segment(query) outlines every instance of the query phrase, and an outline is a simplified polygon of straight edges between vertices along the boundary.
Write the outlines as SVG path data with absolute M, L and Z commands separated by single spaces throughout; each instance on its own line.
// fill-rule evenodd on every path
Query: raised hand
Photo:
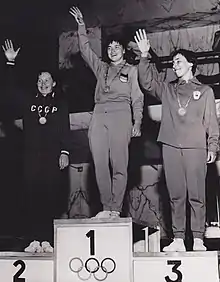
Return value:
M 79 25 L 83 25 L 84 24 L 83 17 L 82 13 L 81 12 L 78 8 L 73 6 L 72 9 L 71 7 L 69 13 L 74 17 L 76 21 Z
M 143 57 L 147 56 L 148 53 L 150 48 L 150 43 L 148 37 L 147 39 L 146 31 L 143 29 L 138 29 L 140 30 L 136 31 L 136 35 L 134 37 L 136 44 L 137 42 L 138 47 L 141 52 L 141 56 Z
M 5 45 L 2 45 L 2 48 L 6 57 L 8 61 L 15 61 L 16 57 L 17 57 L 18 53 L 20 50 L 20 48 L 18 48 L 15 52 L 12 41 L 7 39 L 6 41 L 5 39 Z

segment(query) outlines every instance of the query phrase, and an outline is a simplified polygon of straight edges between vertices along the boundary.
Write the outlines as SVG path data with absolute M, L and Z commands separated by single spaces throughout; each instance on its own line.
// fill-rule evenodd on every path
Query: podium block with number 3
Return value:
M 132 276 L 132 224 L 131 219 L 126 218 L 108 221 L 92 219 L 74 220 L 58 220 L 54 221 L 55 231 L 55 282 L 78 282 L 85 281 L 92 282 L 96 281 L 117 282 L 131 282 Z
M 202 282 L 219 282 L 218 263 L 218 257 L 217 252 L 182 252 L 177 253 L 150 253 L 140 254 L 135 257 L 133 262 L 134 276 L 134 282 L 154 281 L 155 282 L 191 282 L 195 281 Z

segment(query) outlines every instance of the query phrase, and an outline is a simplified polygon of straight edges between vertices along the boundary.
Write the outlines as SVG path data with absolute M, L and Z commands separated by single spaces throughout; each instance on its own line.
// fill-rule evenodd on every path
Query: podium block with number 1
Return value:
M 55 230 L 55 282 L 78 282 L 85 281 L 92 282 L 96 281 L 117 282 L 131 282 L 133 274 L 132 273 L 132 223 L 130 218 L 120 218 L 119 219 L 109 220 L 92 219 L 72 220 L 55 220 L 54 224 Z

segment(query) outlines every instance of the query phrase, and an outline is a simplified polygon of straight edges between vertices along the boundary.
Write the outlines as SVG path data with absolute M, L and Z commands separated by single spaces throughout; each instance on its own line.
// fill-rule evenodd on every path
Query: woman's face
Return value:
M 173 59 L 173 70 L 174 72 L 178 78 L 182 78 L 186 76 L 187 74 L 188 73 L 192 71 L 192 68 L 193 64 L 187 61 L 187 59 L 181 54 L 177 54 Z
M 107 52 L 108 56 L 111 61 L 112 62 L 116 64 L 122 62 L 123 60 L 123 58 L 125 51 L 122 45 L 119 44 L 119 42 L 113 41 L 108 45 Z
M 39 75 L 38 79 L 37 84 L 38 91 L 44 96 L 51 93 L 53 90 L 53 88 L 55 85 L 56 84 L 51 75 L 49 72 L 43 72 Z

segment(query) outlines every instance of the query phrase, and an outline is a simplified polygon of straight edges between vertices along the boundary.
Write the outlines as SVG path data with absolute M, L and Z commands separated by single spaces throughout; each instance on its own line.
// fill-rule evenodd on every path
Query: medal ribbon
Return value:
M 192 98 L 193 95 L 190 96 L 185 105 L 181 105 L 179 97 L 179 95 L 177 92 L 177 99 L 179 107 L 180 108 L 186 109 L 188 107 L 189 103 Z
M 109 63 L 105 74 L 105 89 L 108 89 L 117 76 L 120 74 L 126 63 L 126 60 L 124 63 L 116 74 L 110 82 L 111 83 L 107 83 L 108 81 L 108 76 L 110 65 Z

